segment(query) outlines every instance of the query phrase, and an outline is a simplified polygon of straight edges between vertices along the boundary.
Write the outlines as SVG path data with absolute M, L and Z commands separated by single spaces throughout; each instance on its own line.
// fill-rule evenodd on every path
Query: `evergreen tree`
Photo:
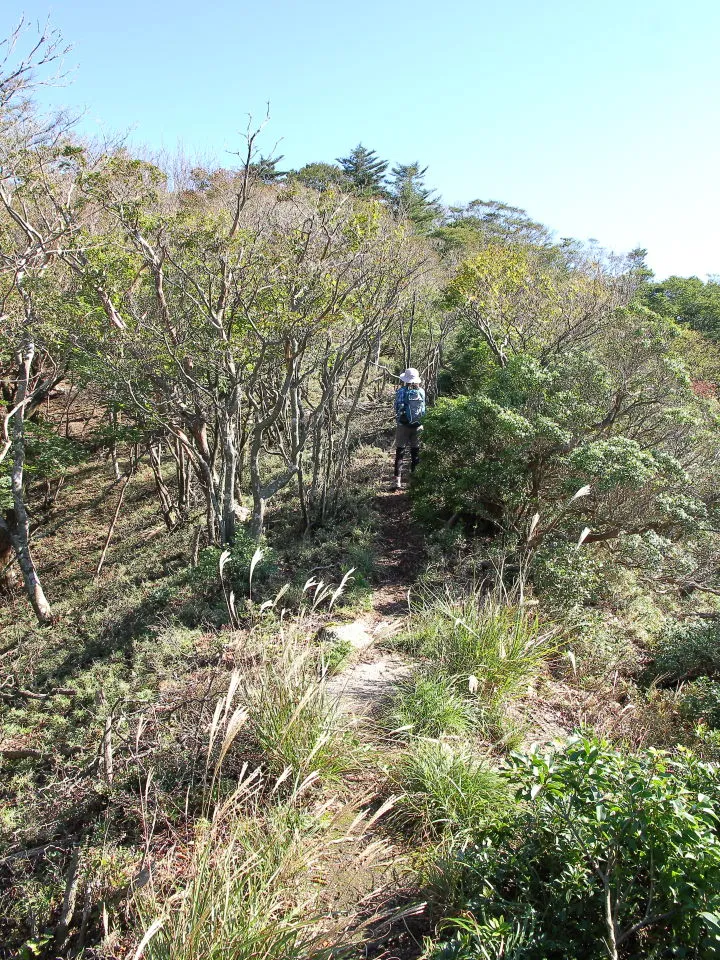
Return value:
M 333 187 L 341 188 L 344 184 L 345 176 L 342 170 L 336 165 L 323 162 L 311 162 L 289 175 L 288 179 L 294 182 L 298 182 L 317 191 L 322 192 Z
M 375 151 L 366 149 L 362 144 L 358 144 L 348 156 L 337 160 L 351 189 L 361 194 L 385 194 L 385 172 L 388 166 L 388 161 L 379 160 Z
M 712 339 L 720 341 L 720 281 L 716 278 L 710 278 L 706 283 L 697 277 L 687 277 L 671 276 L 660 282 L 650 284 L 643 297 L 644 301 L 653 311 L 699 331 Z
M 261 155 L 257 162 L 250 164 L 250 173 L 252 177 L 266 184 L 274 183 L 284 180 L 289 171 L 281 171 L 276 168 L 284 157 L 280 156 L 275 158 L 265 157 Z
M 391 170 L 392 179 L 390 188 L 392 208 L 397 216 L 403 216 L 412 221 L 419 233 L 428 233 L 440 212 L 440 206 L 434 191 L 425 186 L 424 179 L 427 167 L 421 169 L 417 161 L 411 164 L 399 164 Z

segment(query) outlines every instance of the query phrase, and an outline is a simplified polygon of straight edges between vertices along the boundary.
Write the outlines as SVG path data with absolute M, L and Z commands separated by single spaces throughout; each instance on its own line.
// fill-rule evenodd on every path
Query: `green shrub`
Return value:
M 575 543 L 584 526 L 595 527 L 600 516 L 604 528 L 624 529 L 635 526 L 681 530 L 695 529 L 708 512 L 689 475 L 646 425 L 648 410 L 671 430 L 683 419 L 682 443 L 695 450 L 701 422 L 713 431 L 711 411 L 700 404 L 681 365 L 668 362 L 676 334 L 674 327 L 646 312 L 628 311 L 614 317 L 613 348 L 571 349 L 540 359 L 526 344 L 508 353 L 504 363 L 488 368 L 486 356 L 477 360 L 484 366 L 481 379 L 468 377 L 462 388 L 468 395 L 440 399 L 425 418 L 424 455 L 413 486 L 413 498 L 420 517 L 431 526 L 440 526 L 451 517 L 472 529 L 516 535 L 526 533 L 533 513 L 539 513 L 538 533 Z M 625 377 L 631 369 L 635 403 L 627 405 L 625 416 L 615 418 L 612 431 L 598 434 L 598 427 L 628 384 L 618 385 L 618 355 L 623 357 Z M 665 383 L 661 401 L 655 391 L 655 375 Z M 587 486 L 587 496 L 572 501 L 574 493 Z
M 578 548 L 577 544 L 560 541 L 546 542 L 533 557 L 530 572 L 531 578 L 536 591 L 549 601 L 565 607 L 580 606 L 596 603 L 605 597 L 608 572 L 605 565 L 595 552 L 586 548 Z
M 673 624 L 659 637 L 654 653 L 654 660 L 648 670 L 648 678 L 666 681 L 679 681 L 704 676 L 714 677 L 720 674 L 720 621 L 689 620 Z
M 249 576 L 252 559 L 258 547 L 257 541 L 251 537 L 244 527 L 238 527 L 234 542 L 230 549 L 230 557 L 224 568 L 224 575 L 231 589 L 235 591 L 239 607 L 241 598 L 247 594 L 249 583 Z M 206 589 L 215 587 L 219 590 L 220 586 L 219 575 L 219 561 L 223 550 L 213 546 L 206 548 L 200 552 L 197 566 L 188 570 L 188 576 L 194 584 Z M 253 588 L 271 579 L 277 570 L 277 563 L 274 551 L 265 545 L 261 545 L 262 556 L 253 569 Z
M 476 835 L 476 845 L 439 869 L 437 890 L 451 910 L 462 917 L 456 925 L 446 920 L 446 929 L 457 929 L 430 957 L 480 958 L 506 956 L 530 959 L 670 956 L 709 957 L 720 953 L 720 841 L 718 834 L 720 807 L 720 767 L 699 762 L 686 752 L 676 751 L 673 757 L 652 750 L 640 757 L 588 738 L 578 738 L 559 751 L 515 757 L 506 777 L 516 785 L 522 805 L 517 816 Z M 508 925 L 515 938 L 512 954 L 498 953 L 494 931 L 501 922 Z M 470 929 L 463 918 L 473 917 L 476 925 Z
M 399 764 L 396 775 L 404 794 L 399 806 L 402 817 L 414 828 L 423 833 L 446 836 L 458 841 L 483 827 L 509 805 L 510 793 L 501 776 L 479 760 L 457 751 L 448 744 L 432 740 L 419 740 L 411 745 Z
M 349 640 L 338 637 L 323 643 L 320 648 L 320 670 L 323 675 L 332 676 L 336 674 L 343 669 L 356 649 Z
M 678 704 L 681 715 L 692 722 L 701 722 L 714 729 L 720 728 L 720 684 L 706 677 L 702 677 L 685 685 L 681 691 Z
M 394 729 L 407 728 L 407 732 L 418 736 L 438 737 L 444 734 L 461 734 L 470 729 L 477 719 L 477 709 L 468 697 L 460 695 L 453 680 L 441 676 L 437 677 L 426 673 L 419 673 L 399 688 L 387 717 L 387 723 Z

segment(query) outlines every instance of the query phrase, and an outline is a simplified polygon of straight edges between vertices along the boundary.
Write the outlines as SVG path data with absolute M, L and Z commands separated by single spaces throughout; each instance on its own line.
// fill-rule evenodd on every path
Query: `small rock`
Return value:
M 357 650 L 363 650 L 372 644 L 373 638 L 364 625 L 358 622 L 347 624 L 336 624 L 323 627 L 318 633 L 318 639 L 322 642 L 333 644 L 333 643 L 348 644 Z

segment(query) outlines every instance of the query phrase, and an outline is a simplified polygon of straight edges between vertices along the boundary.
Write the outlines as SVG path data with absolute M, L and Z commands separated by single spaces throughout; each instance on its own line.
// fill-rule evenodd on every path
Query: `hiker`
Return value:
M 402 384 L 396 392 L 394 405 L 397 424 L 396 431 L 396 449 L 394 471 L 394 489 L 401 489 L 402 462 L 405 454 L 406 447 L 410 446 L 411 471 L 414 471 L 419 461 L 420 433 L 422 429 L 421 420 L 425 413 L 425 393 L 421 386 L 421 380 L 418 370 L 414 368 L 408 368 L 399 377 Z

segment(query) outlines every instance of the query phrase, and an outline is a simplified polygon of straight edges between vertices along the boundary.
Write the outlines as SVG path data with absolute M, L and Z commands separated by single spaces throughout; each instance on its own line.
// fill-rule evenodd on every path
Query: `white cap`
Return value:
M 416 368 L 408 368 L 401 374 L 399 378 L 402 382 L 406 383 L 417 382 L 419 383 L 421 379 L 419 372 Z

